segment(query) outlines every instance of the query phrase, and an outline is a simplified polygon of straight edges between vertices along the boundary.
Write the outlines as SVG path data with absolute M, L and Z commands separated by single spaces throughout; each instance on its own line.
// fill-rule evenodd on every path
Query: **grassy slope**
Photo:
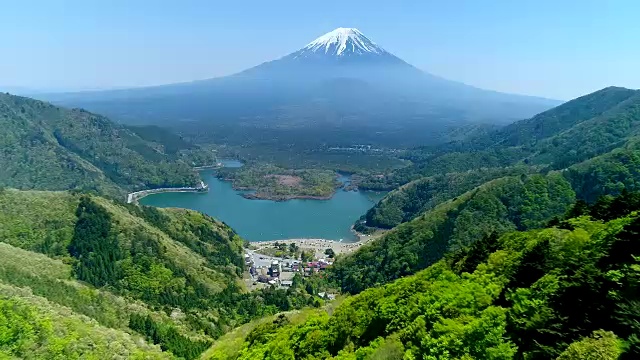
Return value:
M 66 251 L 73 235 L 76 219 L 75 213 L 80 196 L 65 192 L 23 191 L 4 189 L 0 193 L 0 297 L 9 298 L 33 310 L 38 317 L 43 316 L 54 319 L 70 315 L 69 323 L 65 325 L 72 332 L 76 319 L 90 318 L 92 325 L 82 329 L 87 339 L 101 339 L 105 330 L 114 341 L 127 342 L 128 333 L 136 333 L 129 328 L 132 315 L 152 318 L 155 323 L 176 329 L 180 334 L 194 340 L 210 341 L 211 337 L 205 334 L 179 309 L 162 308 L 133 298 L 126 291 L 122 294 L 110 287 L 98 289 L 75 279 L 71 264 L 76 261 Z M 95 202 L 107 210 L 112 220 L 112 230 L 122 248 L 126 250 L 141 233 L 162 249 L 164 258 L 169 259 L 176 279 L 182 276 L 206 288 L 209 295 L 219 293 L 231 285 L 236 289 L 241 289 L 242 240 L 225 225 L 197 212 L 177 209 L 155 209 L 165 217 L 166 233 L 136 214 L 141 208 L 130 206 L 125 207 L 99 197 L 91 197 Z M 197 316 L 217 318 L 219 309 L 212 308 Z M 208 258 L 218 254 L 218 259 L 213 262 Z M 142 341 L 139 349 L 149 348 Z M 120 353 L 112 351 L 110 357 Z
M 319 309 L 308 309 L 286 312 L 271 316 L 264 317 L 236 328 L 226 334 L 215 341 L 211 348 L 204 352 L 201 357 L 204 360 L 232 360 L 237 359 L 239 353 L 245 345 L 244 343 L 247 336 L 253 332 L 258 328 L 267 326 L 285 315 L 287 324 L 296 325 L 301 324 L 311 317 L 316 316 L 331 315 L 344 301 L 345 297 L 340 297 Z
M 74 213 L 78 203 L 78 197 L 64 192 L 28 191 L 21 191 L 10 189 L 4 189 L 0 193 L 0 238 L 4 242 L 18 246 L 24 249 L 56 255 L 62 255 L 66 253 L 66 249 L 72 236 L 76 218 Z
M 0 282 L 0 320 L 1 318 L 0 331 L 5 336 L 19 338 L 21 341 L 14 342 L 8 337 L 9 342 L 0 341 L 0 358 L 11 358 L 15 356 L 27 359 L 49 358 L 82 359 L 128 358 L 133 359 L 165 359 L 172 358 L 171 354 L 161 352 L 158 346 L 148 345 L 140 336 L 103 326 L 90 317 L 80 315 L 68 308 L 49 301 L 45 298 L 34 295 L 27 289 L 14 287 Z

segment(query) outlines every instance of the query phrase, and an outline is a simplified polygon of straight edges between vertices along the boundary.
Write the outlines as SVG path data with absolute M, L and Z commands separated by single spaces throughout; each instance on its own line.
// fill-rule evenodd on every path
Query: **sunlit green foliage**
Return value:
M 344 291 L 356 293 L 366 288 L 411 274 L 434 263 L 443 257 L 448 251 L 467 246 L 493 232 L 500 233 L 512 230 L 525 230 L 544 226 L 553 217 L 564 214 L 575 201 L 575 194 L 568 183 L 560 174 L 552 173 L 546 176 L 538 175 L 515 177 L 506 177 L 489 182 L 450 201 L 445 202 L 421 215 L 412 221 L 400 225 L 379 239 L 373 241 L 352 254 L 339 259 L 330 270 L 329 277 L 339 283 Z
M 558 360 L 616 360 L 623 352 L 623 344 L 614 333 L 601 330 L 595 331 L 592 336 L 573 343 L 558 357 Z
M 371 288 L 347 299 L 334 310 L 328 311 L 319 310 L 301 323 L 280 318 L 256 327 L 244 334 L 244 346 L 224 347 L 225 351 L 233 351 L 235 355 L 218 355 L 215 345 L 206 355 L 213 359 L 443 359 L 600 359 L 636 359 L 640 350 L 637 341 L 640 331 L 634 318 L 629 312 L 640 299 L 640 250 L 639 242 L 640 221 L 636 212 L 629 213 L 628 208 L 624 216 L 605 223 L 597 218 L 561 219 L 561 227 L 525 232 L 511 232 L 499 237 L 491 235 L 472 245 L 464 247 L 424 270 L 381 287 Z M 611 217 L 611 213 L 595 205 L 587 211 Z M 640 209 L 639 198 L 632 210 Z
M 160 359 L 171 358 L 171 354 L 164 354 L 158 349 L 148 345 L 123 331 L 118 331 L 100 326 L 90 319 L 72 314 L 42 298 L 28 297 L 21 299 L 0 296 L 0 358 L 48 359 L 101 359 L 118 357 L 136 359 Z
M 351 282 L 369 286 L 412 273 L 436 261 L 456 243 L 468 244 L 491 232 L 499 233 L 514 228 L 522 230 L 543 226 L 555 216 L 563 215 L 567 205 L 572 202 L 574 197 L 583 201 L 591 202 L 603 195 L 618 195 L 625 189 L 640 190 L 640 141 L 634 138 L 624 146 L 561 171 L 548 173 L 547 177 L 564 186 L 546 190 L 542 183 L 529 181 L 525 188 L 516 191 L 513 185 L 505 185 L 506 178 L 489 182 L 472 191 L 451 200 L 442 202 L 441 197 L 430 192 L 413 190 L 422 187 L 422 181 L 410 184 L 392 193 L 368 213 L 377 216 L 376 222 L 394 222 L 412 215 L 415 219 L 398 227 L 369 246 L 362 248 L 353 255 L 338 261 L 335 268 L 340 272 L 337 276 L 344 289 L 351 292 L 362 290 L 357 287 L 352 288 Z M 429 210 L 416 214 L 413 204 L 419 207 L 426 203 Z M 541 175 L 521 175 L 522 179 L 542 179 Z M 452 182 L 453 189 L 459 192 L 458 183 Z M 384 269 L 383 275 L 369 269 Z M 485 196 L 490 189 L 496 196 Z M 615 204 L 614 208 L 624 208 L 624 204 Z M 445 182 L 436 188 L 448 188 Z M 432 177 L 423 181 L 430 185 Z M 456 179 L 455 174 L 443 177 Z M 432 207 L 437 200 L 441 201 L 440 205 Z
M 431 209 L 440 203 L 460 195 L 488 181 L 501 177 L 525 174 L 533 171 L 524 167 L 516 167 L 514 168 L 503 168 L 481 169 L 477 171 L 470 172 L 441 174 L 419 179 L 409 183 L 391 192 L 381 201 L 364 215 L 362 225 L 380 228 L 393 228 L 401 223 L 409 221 L 419 214 Z
M 196 358 L 216 338 L 235 326 L 256 318 L 315 304 L 319 301 L 299 288 L 287 290 L 267 289 L 251 293 L 246 293 L 241 284 L 241 277 L 244 270 L 241 238 L 225 225 L 195 211 L 175 209 L 160 209 L 122 204 L 94 196 L 5 189 L 0 194 L 0 229 L 4 236 L 0 245 L 0 296 L 21 299 L 30 294 L 39 296 L 54 304 L 66 307 L 74 314 L 87 316 L 106 328 L 143 335 L 148 341 L 177 356 L 189 359 Z M 47 200 L 55 204 L 47 208 Z

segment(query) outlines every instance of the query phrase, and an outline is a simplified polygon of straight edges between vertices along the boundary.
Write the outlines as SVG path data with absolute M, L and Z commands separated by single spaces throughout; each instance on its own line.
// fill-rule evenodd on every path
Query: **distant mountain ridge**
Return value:
M 503 124 L 531 116 L 559 104 L 559 101 L 484 90 L 453 81 L 447 80 L 420 70 L 382 48 L 355 28 L 338 28 L 312 41 L 302 48 L 287 55 L 226 77 L 153 87 L 124 90 L 80 93 L 42 95 L 47 99 L 63 105 L 79 106 L 108 115 L 125 123 L 140 124 L 153 124 L 179 128 L 185 132 L 195 132 L 191 127 L 183 127 L 185 121 L 198 125 L 198 133 L 211 132 L 213 137 L 218 136 L 213 129 L 217 124 L 230 124 L 247 127 L 265 127 L 282 129 L 307 128 L 318 130 L 354 128 L 365 128 L 382 134 L 393 131 L 416 137 L 412 144 L 431 143 L 444 129 L 476 122 Z M 338 138 L 329 140 L 342 141 Z
M 562 169 L 595 156 L 600 155 L 624 144 L 629 138 L 640 135 L 640 91 L 618 87 L 609 87 L 575 99 L 525 120 L 518 121 L 497 130 L 471 136 L 461 140 L 439 145 L 416 148 L 408 156 L 414 165 L 397 170 L 384 179 L 373 179 L 365 184 L 365 188 L 380 189 L 393 189 L 409 182 L 423 177 L 482 168 L 506 167 L 516 164 L 535 165 L 552 169 Z

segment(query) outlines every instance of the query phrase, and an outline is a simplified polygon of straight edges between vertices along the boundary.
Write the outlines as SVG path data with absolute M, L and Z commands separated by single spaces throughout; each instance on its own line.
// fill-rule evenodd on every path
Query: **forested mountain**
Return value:
M 628 192 L 640 190 L 640 140 L 637 127 L 640 122 L 640 92 L 619 88 L 607 88 L 500 130 L 442 146 L 417 149 L 409 155 L 414 164 L 385 178 L 373 177 L 363 187 L 399 186 L 365 216 L 366 224 L 394 229 L 351 254 L 338 258 L 325 279 L 353 295 L 336 308 L 267 320 L 226 335 L 205 354 L 212 359 L 324 358 L 345 359 L 507 359 L 516 358 L 539 359 L 633 359 L 640 355 L 637 305 L 639 300 L 638 254 L 634 251 L 640 206 L 640 194 Z
M 333 277 L 345 291 L 355 292 L 411 274 L 436 262 L 449 251 L 468 245 L 493 232 L 500 233 L 511 230 L 525 230 L 541 227 L 555 217 L 563 214 L 575 199 L 593 201 L 601 195 L 620 193 L 623 189 L 638 190 L 640 183 L 640 142 L 634 138 L 623 147 L 560 171 L 552 171 L 545 174 L 538 174 L 502 177 L 488 182 L 450 200 L 440 202 L 436 207 L 432 202 L 424 205 L 426 210 L 407 223 L 400 224 L 388 233 L 352 254 L 337 261 L 331 272 Z M 456 192 L 473 182 L 453 183 Z M 384 199 L 376 210 L 385 209 Z
M 262 141 L 266 129 L 283 149 L 304 139 L 316 148 L 322 144 L 349 146 L 356 144 L 370 144 L 393 147 L 432 144 L 450 140 L 446 133 L 458 127 L 470 124 L 505 124 L 528 117 L 557 105 L 559 101 L 486 90 L 442 78 L 412 66 L 375 43 L 355 28 L 339 28 L 319 37 L 300 49 L 282 57 L 225 77 L 145 88 L 60 94 L 37 95 L 45 99 L 66 106 L 80 106 L 129 124 L 152 124 L 170 127 L 206 142 L 246 145 Z
M 5 189 L 0 191 L 0 335 L 0 357 L 39 358 L 195 358 L 216 338 L 228 330 L 251 319 L 312 304 L 318 302 L 305 292 L 269 289 L 246 294 L 241 281 L 244 264 L 241 239 L 227 226 L 195 211 L 122 205 L 100 197 L 59 192 L 23 191 Z
M 23 191 L 0 186 L 0 334 L 0 357 L 54 357 L 197 358 L 207 349 L 206 357 L 229 359 L 291 358 L 380 359 L 408 358 L 581 359 L 595 351 L 614 360 L 621 354 L 630 360 L 638 355 L 638 272 L 637 233 L 640 190 L 640 92 L 609 87 L 495 132 L 480 132 L 464 141 L 410 151 L 408 158 L 414 163 L 385 177 L 371 177 L 360 184 L 365 188 L 398 187 L 365 216 L 366 224 L 393 229 L 349 255 L 338 258 L 322 277 L 312 277 L 307 290 L 299 281 L 289 290 L 268 289 L 247 293 L 243 285 L 242 240 L 226 225 L 195 211 L 127 205 L 86 192 L 119 195 L 128 190 L 154 186 L 176 186 L 196 181 L 190 166 L 210 156 L 184 139 L 158 127 L 128 128 L 82 110 L 68 110 L 25 98 L 0 94 L 0 147 L 1 185 L 26 189 L 74 189 L 78 192 Z M 356 295 L 322 310 L 308 309 L 243 327 L 211 346 L 223 333 L 255 319 L 322 303 L 315 295 L 318 287 L 334 287 Z
M 119 196 L 128 191 L 151 187 L 172 187 L 196 184 L 197 178 L 188 163 L 194 147 L 161 129 L 145 128 L 129 128 L 115 124 L 106 118 L 80 109 L 65 109 L 32 99 L 5 94 L 0 94 L 0 166 L 0 185 L 21 189 L 63 190 L 72 189 Z
M 540 114 L 530 119 L 517 122 L 495 132 L 471 137 L 465 140 L 433 148 L 424 148 L 413 151 L 409 157 L 414 161 L 413 165 L 396 171 L 385 177 L 369 178 L 361 183 L 362 188 L 382 189 L 397 188 L 366 214 L 358 226 L 363 229 L 365 224 L 371 227 L 390 228 L 411 219 L 442 201 L 459 195 L 487 181 L 510 174 L 544 172 L 554 169 L 563 169 L 621 146 L 640 134 L 640 91 L 610 87 L 568 102 L 558 107 Z
M 423 147 L 410 152 L 407 158 L 413 161 L 413 165 L 398 170 L 382 178 L 372 177 L 361 184 L 361 188 L 391 190 L 409 182 L 423 177 L 454 172 L 462 172 L 484 168 L 492 168 L 510 166 L 517 164 L 534 165 L 556 169 L 562 169 L 595 156 L 603 154 L 624 144 L 629 138 L 640 135 L 640 91 L 614 87 L 609 87 L 588 95 L 575 99 L 527 120 L 518 121 L 499 130 L 487 133 L 439 146 Z
M 500 236 L 489 234 L 472 245 L 463 247 L 416 274 L 347 298 L 334 309 L 309 312 L 304 316 L 281 316 L 273 320 L 261 322 L 226 336 L 206 354 L 209 359 L 477 359 L 552 359 L 569 360 L 600 359 L 635 359 L 640 357 L 640 311 L 640 250 L 638 232 L 640 228 L 640 194 L 626 193 L 617 199 L 607 198 L 590 207 L 580 204 L 573 207 L 567 219 L 558 220 L 556 227 L 524 232 L 510 232 Z
M 501 168 L 484 168 L 473 171 L 447 173 L 421 178 L 404 185 L 388 194 L 365 214 L 361 220 L 355 225 L 358 230 L 367 231 L 367 227 L 390 229 L 400 224 L 411 220 L 418 215 L 445 201 L 458 196 L 488 181 L 505 176 L 518 176 L 522 174 L 534 173 L 535 169 L 525 166 L 517 166 Z

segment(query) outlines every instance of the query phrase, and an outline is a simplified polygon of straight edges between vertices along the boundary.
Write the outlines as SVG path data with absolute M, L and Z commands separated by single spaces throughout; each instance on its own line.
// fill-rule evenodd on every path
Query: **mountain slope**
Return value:
M 572 165 L 622 146 L 627 148 L 633 147 L 640 132 L 640 91 L 610 87 L 576 99 L 529 119 L 520 121 L 493 132 L 471 137 L 461 141 L 440 146 L 415 150 L 410 155 L 413 165 L 398 170 L 382 178 L 365 179 L 359 186 L 365 189 L 394 189 L 368 212 L 355 226 L 361 231 L 368 231 L 367 227 L 391 228 L 403 222 L 408 221 L 446 199 L 459 195 L 484 182 L 518 171 L 522 173 L 533 173 L 541 170 L 571 168 Z M 592 201 L 600 194 L 588 194 L 588 190 L 579 191 L 584 199 Z M 635 174 L 629 174 L 627 181 L 622 176 L 617 177 L 626 183 L 635 178 Z M 600 181 L 607 182 L 606 177 L 600 177 Z
M 478 187 L 452 199 L 445 201 L 405 223 L 399 225 L 381 237 L 370 242 L 356 251 L 337 260 L 329 272 L 329 278 L 337 282 L 343 291 L 354 293 L 412 274 L 438 261 L 449 252 L 471 244 L 485 236 L 494 233 L 498 234 L 515 230 L 525 230 L 542 227 L 550 220 L 565 213 L 575 201 L 576 195 L 568 181 L 559 173 L 545 175 L 515 176 L 502 177 L 485 183 Z
M 484 183 L 500 177 L 534 173 L 534 169 L 523 166 L 516 167 L 496 168 L 489 168 L 468 172 L 454 172 L 421 178 L 408 183 L 390 192 L 364 215 L 362 219 L 356 224 L 356 231 L 367 231 L 366 227 L 390 229 L 404 222 L 409 221 L 421 213 L 431 209 L 440 203 L 460 195 Z
M 0 337 L 0 354 L 19 356 L 30 349 L 40 349 L 46 358 L 60 350 L 72 357 L 79 351 L 89 353 L 92 346 L 100 358 L 144 356 L 195 358 L 211 344 L 212 340 L 234 327 L 257 317 L 295 309 L 314 301 L 306 292 L 270 289 L 247 293 L 242 283 L 244 264 L 241 239 L 227 226 L 195 211 L 176 209 L 161 209 L 120 204 L 100 197 L 58 192 L 28 191 L 0 189 L 0 319 L 5 306 L 19 310 L 18 318 L 10 323 L 16 336 L 8 341 L 11 346 L 7 348 Z M 21 329 L 57 321 L 53 333 L 44 330 L 38 339 Z M 82 333 L 83 340 L 75 350 L 67 341 Z M 47 343 L 60 343 L 59 347 L 47 348 Z
M 104 291 L 96 290 L 73 280 L 70 266 L 42 255 L 16 248 L 4 243 L 0 243 L 0 253 L 2 257 L 0 264 L 0 318 L 4 320 L 0 326 L 0 333 L 13 335 L 10 344 L 0 342 L 0 355 L 30 358 L 75 358 L 91 356 L 98 358 L 109 358 L 115 356 L 139 358 L 171 358 L 169 354 L 161 354 L 160 347 L 146 342 L 141 335 L 131 333 L 127 326 L 130 314 L 139 313 L 163 317 L 166 322 L 171 322 L 167 316 L 150 310 L 140 303 L 133 303 Z
M 477 245 L 464 248 L 415 275 L 403 278 L 386 285 L 372 288 L 344 300 L 337 308 L 326 311 L 319 310 L 301 319 L 289 315 L 256 324 L 216 343 L 207 353 L 207 359 L 387 359 L 556 359 L 567 360 L 590 359 L 634 359 L 640 356 L 640 328 L 637 323 L 640 288 L 638 242 L 640 198 L 637 193 L 626 199 L 615 200 L 632 205 L 621 212 L 595 206 L 585 211 L 605 216 L 581 217 L 564 220 L 560 227 L 526 232 L 517 232 L 483 238 Z
M 592 157 L 600 155 L 622 145 L 632 137 L 640 135 L 638 127 L 640 123 L 640 91 L 614 87 L 610 87 L 573 100 L 526 120 L 519 121 L 496 131 L 486 133 L 443 145 L 422 147 L 410 152 L 407 158 L 414 163 L 410 166 L 399 169 L 382 178 L 370 178 L 362 182 L 362 189 L 383 189 L 390 190 L 422 177 L 452 172 L 474 171 L 483 168 L 494 168 L 510 166 L 517 164 L 534 165 L 556 169 L 562 169 Z
M 179 128 L 185 133 L 203 136 L 203 130 L 210 134 L 209 140 L 229 140 L 229 132 L 223 134 L 215 125 L 223 124 L 254 128 L 275 128 L 286 134 L 287 130 L 300 128 L 319 130 L 324 141 L 349 144 L 356 140 L 330 136 L 323 130 L 364 128 L 383 132 L 399 132 L 404 136 L 395 136 L 393 142 L 410 144 L 431 143 L 444 140 L 439 133 L 446 129 L 475 122 L 504 123 L 528 117 L 560 103 L 545 99 L 507 94 L 484 90 L 438 77 L 418 69 L 380 47 L 355 28 L 340 28 L 319 37 L 301 49 L 283 57 L 226 77 L 148 88 L 101 92 L 51 95 L 45 98 L 62 104 L 80 106 L 105 114 L 127 123 L 151 123 Z M 368 141 L 379 143 L 390 142 L 383 136 L 371 136 L 365 131 L 360 133 Z M 181 126 L 186 120 L 193 126 L 187 127 Z
M 551 171 L 545 175 L 539 174 L 502 177 L 485 183 L 470 191 L 446 201 L 439 200 L 436 206 L 429 204 L 424 212 L 413 212 L 414 219 L 399 225 L 380 238 L 373 241 L 350 255 L 338 260 L 330 272 L 345 291 L 355 292 L 414 273 L 441 259 L 447 252 L 472 243 L 493 232 L 500 233 L 513 229 L 524 230 L 541 227 L 554 218 L 563 215 L 575 199 L 592 201 L 605 194 L 619 194 L 623 189 L 638 191 L 640 182 L 640 144 L 637 138 L 631 140 L 624 146 L 570 167 L 561 171 Z M 454 191 L 459 192 L 470 183 L 462 181 Z M 420 199 L 429 200 L 434 194 L 428 191 Z M 374 212 L 385 206 L 383 201 Z M 442 184 L 434 183 L 438 187 L 446 189 Z
M 54 190 L 77 189 L 119 196 L 126 191 L 148 187 L 176 186 L 195 184 L 197 177 L 186 163 L 180 160 L 179 151 L 163 146 L 167 139 L 145 140 L 131 129 L 115 124 L 103 117 L 78 109 L 69 110 L 31 99 L 0 93 L 0 126 L 3 130 L 0 134 L 0 166 L 3 170 L 0 176 L 0 185 L 24 189 L 41 189 Z M 144 128 L 135 131 L 145 132 Z

